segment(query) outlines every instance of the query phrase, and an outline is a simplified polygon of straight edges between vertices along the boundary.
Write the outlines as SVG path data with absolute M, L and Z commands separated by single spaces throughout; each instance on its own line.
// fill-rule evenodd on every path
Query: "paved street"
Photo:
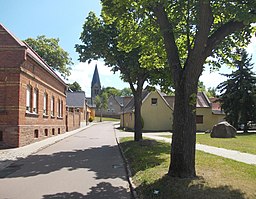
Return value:
M 114 198 L 130 198 L 129 185 L 127 181 L 122 158 L 115 140 L 112 123 L 102 123 L 104 124 L 95 125 L 71 136 L 32 155 L 14 162 L 8 167 L 0 171 L 0 198 L 3 199 L 52 199 L 63 198 L 67 199 Z

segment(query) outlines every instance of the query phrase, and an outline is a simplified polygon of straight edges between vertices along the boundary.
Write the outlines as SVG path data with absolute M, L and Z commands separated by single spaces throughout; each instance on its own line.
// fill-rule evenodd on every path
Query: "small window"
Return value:
M 32 90 L 31 86 L 28 85 L 26 91 L 26 112 L 31 112 L 31 90 Z
M 38 89 L 34 89 L 33 96 L 33 113 L 38 113 Z
M 151 105 L 157 105 L 157 98 L 152 98 L 151 101 Z
M 48 115 L 48 94 L 46 93 L 44 93 L 44 100 L 43 109 L 43 113 L 44 115 Z
M 34 138 L 39 138 L 39 132 L 37 128 L 35 131 L 34 129 Z
M 44 132 L 44 134 L 47 138 L 48 134 L 48 129 L 45 129 Z
M 61 132 L 60 128 L 58 128 L 58 134 L 62 133 Z
M 3 141 L 3 131 L 0 131 L 0 141 Z
M 54 117 L 55 113 L 54 111 L 55 107 L 55 103 L 54 105 L 55 101 L 54 96 L 52 96 L 51 101 L 51 116 Z
M 52 131 L 52 135 L 55 135 L 55 129 L 53 127 Z
M 203 115 L 196 115 L 196 123 L 199 124 L 203 124 Z

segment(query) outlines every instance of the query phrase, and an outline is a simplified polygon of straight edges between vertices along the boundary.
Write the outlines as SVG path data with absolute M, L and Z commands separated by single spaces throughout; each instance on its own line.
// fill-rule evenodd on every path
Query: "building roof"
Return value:
M 197 102 L 196 107 L 199 108 L 206 108 L 211 107 L 211 101 L 210 103 L 209 99 L 204 92 L 198 92 L 197 95 Z
M 97 67 L 97 65 L 95 65 L 95 68 L 92 81 L 91 83 L 91 87 L 93 87 L 95 84 L 99 84 L 97 85 L 101 86 L 99 75 Z
M 42 67 L 44 69 L 50 74 L 66 86 L 66 84 L 53 70 L 35 51 L 26 43 L 22 41 L 19 39 L 14 35 L 6 28 L 0 23 L 0 32 L 5 32 L 8 34 L 1 34 L 1 37 L 5 36 L 4 37 L 1 41 L 0 43 L 1 47 L 7 48 L 11 48 L 15 47 L 19 48 L 21 47 L 25 49 L 26 51 L 26 55 L 33 59 L 34 61 L 38 63 L 38 65 Z
M 66 94 L 66 106 L 68 107 L 72 107 L 83 108 L 85 105 L 85 92 L 83 91 L 79 91 L 73 92 L 67 91 Z

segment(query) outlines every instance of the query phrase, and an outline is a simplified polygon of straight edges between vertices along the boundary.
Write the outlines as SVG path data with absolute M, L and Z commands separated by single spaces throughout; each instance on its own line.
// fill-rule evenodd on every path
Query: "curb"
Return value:
M 118 138 L 116 133 L 116 129 L 114 126 L 114 131 L 116 142 L 118 146 L 119 150 L 125 164 L 125 169 L 129 186 L 131 193 L 132 198 L 134 199 L 138 199 L 138 196 L 136 191 L 135 190 L 136 187 L 134 183 L 133 182 L 132 177 L 132 173 L 130 167 L 128 163 L 128 161 L 124 154 L 123 148 L 121 147 L 119 138 Z M 116 124 L 112 125 L 115 126 L 115 125 Z

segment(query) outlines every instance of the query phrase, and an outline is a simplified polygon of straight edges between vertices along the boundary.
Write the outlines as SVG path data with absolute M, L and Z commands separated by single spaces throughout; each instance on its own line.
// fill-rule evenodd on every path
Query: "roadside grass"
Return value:
M 196 138 L 197 140 L 195 141 L 199 144 L 202 144 L 207 145 L 228 149 L 235 150 L 246 153 L 255 154 L 256 156 L 256 134 L 237 134 L 236 138 L 212 138 L 211 139 L 210 134 L 197 134 Z M 171 138 L 171 135 L 161 135 L 161 137 Z
M 106 117 L 102 117 L 102 121 L 107 121 L 120 122 L 120 119 Z M 96 122 L 100 122 L 100 117 L 95 117 L 94 120 Z
M 249 165 L 209 154 L 203 152 L 197 151 L 196 156 L 196 160 L 197 178 L 191 179 L 180 179 L 167 176 L 168 169 L 170 161 L 170 144 L 153 140 L 146 140 L 139 142 L 135 142 L 130 138 L 123 138 L 121 141 L 121 146 L 128 161 L 132 172 L 132 178 L 136 186 L 136 190 L 140 199 L 151 199 L 155 198 L 168 199 L 168 198 L 175 199 L 225 199 L 229 198 L 236 199 L 256 199 L 256 193 L 255 186 L 256 182 L 256 167 L 253 165 Z

